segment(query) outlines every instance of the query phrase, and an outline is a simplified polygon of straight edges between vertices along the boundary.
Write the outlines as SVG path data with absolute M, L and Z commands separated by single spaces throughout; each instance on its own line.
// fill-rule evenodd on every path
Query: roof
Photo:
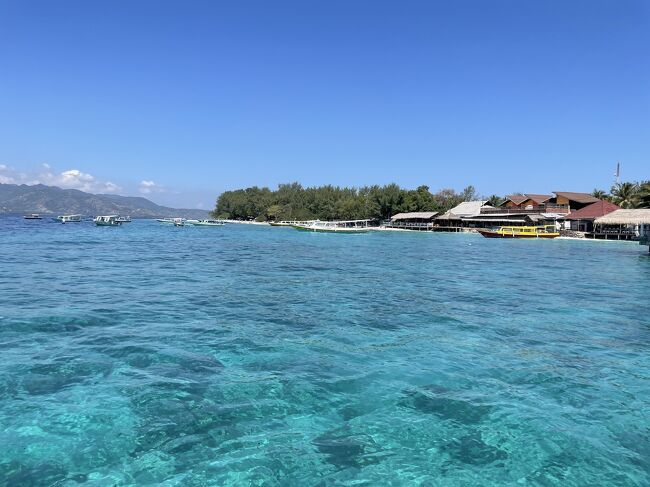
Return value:
M 543 203 L 553 198 L 553 195 L 537 194 L 525 194 L 526 198 L 524 201 L 528 200 L 529 199 L 539 204 L 539 203 Z
M 528 198 L 524 195 L 506 195 L 505 200 L 502 204 L 508 201 L 509 200 L 518 205 L 522 203 Z
M 478 216 L 482 207 L 486 206 L 487 200 L 479 200 L 475 201 L 463 202 L 458 205 L 450 210 L 449 211 L 453 216 L 462 217 L 467 217 Z
M 531 200 L 536 203 L 539 204 L 543 203 L 553 198 L 553 195 L 535 194 L 524 194 L 522 195 L 507 195 L 505 201 L 499 206 L 503 206 L 508 200 L 511 201 L 517 205 L 520 205 L 528 200 Z
M 569 192 L 565 192 L 553 191 L 558 197 L 561 196 L 566 198 L 571 201 L 574 201 L 578 203 L 594 203 L 600 201 L 599 199 L 588 193 Z
M 431 219 L 440 212 L 408 212 L 406 213 L 400 213 L 393 216 L 391 218 L 392 221 L 398 220 L 415 219 Z
M 602 225 L 615 224 L 613 225 L 622 224 L 629 224 L 633 225 L 644 224 L 650 224 L 650 209 L 619 209 L 595 219 L 595 223 Z
M 593 220 L 596 218 L 601 217 L 619 209 L 620 207 L 610 202 L 602 200 L 598 201 L 569 214 L 566 218 L 568 220 Z
M 501 219 L 489 218 L 461 218 L 462 221 L 471 222 L 486 222 L 493 223 L 497 222 L 498 223 L 502 222 L 515 223 L 519 223 L 526 222 L 526 219 L 499 218 Z

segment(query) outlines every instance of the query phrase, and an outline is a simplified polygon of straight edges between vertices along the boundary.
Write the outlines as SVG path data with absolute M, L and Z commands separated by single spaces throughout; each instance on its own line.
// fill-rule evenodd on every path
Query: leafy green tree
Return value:
M 473 201 L 478 199 L 478 196 L 474 187 L 474 186 L 470 185 L 463 189 L 463 190 L 461 194 L 462 201 L 468 202 L 469 201 Z
M 315 219 L 328 220 L 351 219 L 386 219 L 397 213 L 407 211 L 442 211 L 452 208 L 464 200 L 476 198 L 475 189 L 470 186 L 459 193 L 451 189 L 445 189 L 433 194 L 425 184 L 413 190 L 406 190 L 393 183 L 383 186 L 368 186 L 360 188 L 339 187 L 330 185 L 304 188 L 298 182 L 286 184 L 280 184 L 275 192 L 267 188 L 253 187 L 224 192 L 219 197 L 212 213 L 215 217 L 248 220 L 306 220 Z

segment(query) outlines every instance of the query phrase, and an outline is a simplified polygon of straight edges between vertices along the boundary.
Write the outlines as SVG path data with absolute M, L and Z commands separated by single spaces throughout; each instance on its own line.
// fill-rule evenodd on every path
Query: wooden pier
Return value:
M 650 256 L 650 235 L 645 235 L 641 237 L 639 241 L 640 245 L 648 245 L 649 254 Z

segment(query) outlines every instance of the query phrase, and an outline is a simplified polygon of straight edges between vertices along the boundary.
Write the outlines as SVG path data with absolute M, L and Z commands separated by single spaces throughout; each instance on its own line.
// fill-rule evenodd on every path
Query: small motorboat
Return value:
M 93 219 L 94 223 L 98 226 L 119 226 L 123 223 L 119 219 L 119 215 L 106 215 L 104 216 L 98 216 Z
M 24 219 L 31 220 L 41 220 L 42 218 L 43 217 L 36 213 L 32 213 L 24 216 Z
M 489 230 L 477 230 L 480 234 L 487 238 L 555 238 L 561 235 L 552 224 L 546 226 L 502 226 L 498 228 Z
M 178 224 L 179 222 L 184 224 L 185 220 L 186 219 L 180 218 L 161 218 L 163 219 L 158 219 L 156 220 L 160 223 L 177 226 L 184 226 Z
M 184 223 L 194 226 L 214 227 L 225 226 L 225 222 L 221 220 L 207 220 L 203 219 L 205 220 L 188 220 Z
M 130 216 L 118 216 L 117 219 L 118 222 L 122 224 L 125 223 L 131 223 L 132 221 Z
M 53 220 L 59 223 L 65 224 L 66 223 L 78 223 L 82 221 L 82 216 L 77 214 L 73 215 L 64 215 L 58 216 L 53 218 Z

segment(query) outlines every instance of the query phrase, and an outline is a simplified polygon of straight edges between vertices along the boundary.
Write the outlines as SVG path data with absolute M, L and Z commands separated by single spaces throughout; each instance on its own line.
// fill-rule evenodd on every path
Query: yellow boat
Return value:
M 556 229 L 554 225 L 547 225 L 545 226 L 503 226 L 495 230 L 479 230 L 480 234 L 487 238 L 557 238 L 560 234 Z

